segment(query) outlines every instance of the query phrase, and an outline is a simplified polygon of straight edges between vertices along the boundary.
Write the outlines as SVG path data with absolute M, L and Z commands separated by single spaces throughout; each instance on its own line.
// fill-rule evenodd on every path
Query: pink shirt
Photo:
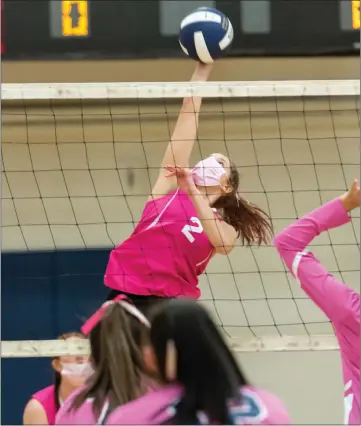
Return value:
M 83 405 L 76 410 L 71 410 L 72 402 L 73 404 L 74 399 L 83 388 L 80 388 L 71 394 L 62 405 L 59 410 L 56 416 L 55 424 L 64 425 L 90 425 L 101 424 L 105 413 L 100 415 L 99 418 L 95 418 L 92 410 L 93 408 L 92 399 L 87 399 Z
M 92 410 L 92 399 L 87 400 L 77 411 L 68 411 L 77 392 L 73 393 L 67 400 L 59 411 L 56 420 L 56 424 L 62 425 L 89 424 L 87 425 L 101 424 L 105 420 L 105 424 L 121 425 L 122 424 L 142 425 L 160 424 L 165 422 L 171 418 L 174 414 L 174 408 L 182 393 L 182 389 L 177 386 L 172 386 L 149 392 L 147 395 L 120 407 L 108 414 L 107 406 L 103 407 L 102 413 L 98 419 L 95 419 Z M 235 405 L 230 407 L 230 414 L 234 419 L 234 424 L 255 425 L 287 425 L 291 424 L 287 411 L 282 402 L 274 395 L 265 391 L 252 388 L 244 388 L 242 391 L 243 403 L 239 406 Z M 202 416 L 199 421 L 202 422 Z
M 56 411 L 55 398 L 55 389 L 54 384 L 41 390 L 32 395 L 32 399 L 37 400 L 43 407 L 47 416 L 48 424 L 51 425 L 55 424 L 55 420 L 57 409 Z
M 164 423 L 174 416 L 177 403 L 182 394 L 182 388 L 175 386 L 171 386 L 150 393 L 143 397 L 122 406 L 114 410 L 107 418 L 106 424 L 120 425 L 124 424 L 135 425 L 144 424 L 142 425 L 160 424 Z M 291 424 L 287 411 L 283 404 L 277 397 L 270 393 L 252 388 L 248 387 L 241 390 L 243 400 L 240 405 L 234 405 L 230 406 L 229 412 L 234 424 L 255 425 L 286 425 Z M 207 418 L 201 413 L 199 417 L 199 424 L 207 424 Z
M 360 295 L 343 283 L 335 279 L 310 252 L 304 251 L 308 244 L 322 232 L 346 224 L 350 219 L 340 200 L 338 199 L 329 202 L 293 223 L 276 236 L 274 244 L 289 269 L 301 284 L 302 288 L 307 294 L 329 318 L 332 323 L 339 343 L 343 369 L 344 389 L 345 424 L 360 425 Z
M 213 247 L 203 229 L 192 202 L 184 192 L 178 190 L 155 200 L 151 200 L 146 203 L 141 219 L 131 236 L 111 252 L 104 279 L 105 285 L 113 289 L 137 295 L 151 295 L 163 297 L 170 297 L 187 296 L 197 299 L 201 293 L 198 287 L 198 276 L 203 273 L 214 251 Z

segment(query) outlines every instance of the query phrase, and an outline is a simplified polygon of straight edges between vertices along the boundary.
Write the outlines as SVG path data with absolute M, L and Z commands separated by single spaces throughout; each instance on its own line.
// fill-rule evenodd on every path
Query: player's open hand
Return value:
M 356 208 L 360 207 L 360 188 L 359 183 L 357 179 L 355 179 L 352 184 L 349 190 L 344 194 L 340 197 L 340 199 L 346 211 L 350 211 Z
M 192 177 L 191 170 L 187 168 L 172 166 L 168 165 L 170 166 L 165 166 L 165 168 L 168 172 L 165 177 L 169 178 L 176 177 L 179 189 L 189 194 L 197 190 L 197 189 Z

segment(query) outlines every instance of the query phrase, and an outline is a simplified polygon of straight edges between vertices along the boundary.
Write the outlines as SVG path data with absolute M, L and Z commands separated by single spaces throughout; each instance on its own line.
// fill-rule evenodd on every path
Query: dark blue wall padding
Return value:
M 37 340 L 54 339 L 62 333 L 79 329 L 85 319 L 91 315 L 105 299 L 108 291 L 103 284 L 103 278 L 109 255 L 109 250 L 91 250 L 85 251 L 34 252 L 24 253 L 2 253 L 1 323 L 2 340 Z M 49 358 L 2 359 L 1 372 L 1 388 L 2 424 L 22 424 L 23 409 L 31 394 L 52 383 L 52 372 Z

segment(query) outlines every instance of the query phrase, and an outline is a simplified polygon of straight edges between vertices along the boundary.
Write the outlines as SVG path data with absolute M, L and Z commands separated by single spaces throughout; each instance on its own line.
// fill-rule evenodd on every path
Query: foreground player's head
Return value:
M 94 370 L 93 374 L 89 379 L 84 389 L 74 400 L 72 408 L 77 409 L 84 403 L 87 398 L 94 398 L 93 406 L 94 416 L 99 416 L 105 402 L 109 397 L 110 409 L 131 401 L 140 396 L 144 391 L 144 366 L 142 354 L 140 348 L 143 329 L 149 326 L 148 321 L 140 311 L 124 298 L 117 298 L 120 300 L 105 303 L 87 322 L 82 329 L 85 334 L 89 334 L 91 350 L 91 358 Z
M 178 406 L 172 423 L 179 424 L 197 424 L 197 412 L 202 411 L 208 416 L 209 424 L 228 424 L 229 420 L 227 406 L 227 402 L 232 398 L 239 398 L 239 388 L 247 383 L 233 356 L 206 310 L 199 304 L 194 301 L 185 299 L 176 299 L 161 305 L 153 313 L 149 335 L 149 345 L 144 348 L 144 357 L 147 369 L 157 371 L 163 383 L 177 383 L 184 386 L 184 394 Z
M 220 213 L 224 221 L 233 226 L 242 240 L 248 244 L 255 243 L 259 244 L 268 242 L 269 238 L 273 231 L 270 218 L 264 211 L 255 205 L 249 202 L 238 194 L 240 180 L 239 173 L 236 166 L 226 156 L 216 153 L 196 164 L 192 170 L 193 179 L 199 190 L 207 196 L 212 207 L 216 208 Z
M 59 407 L 59 398 L 60 388 L 62 387 L 66 388 L 66 394 L 83 385 L 86 380 L 92 372 L 92 369 L 90 365 L 88 356 L 80 355 L 75 356 L 62 356 L 53 358 L 52 362 L 52 366 L 55 372 L 55 402 L 58 409 Z M 87 338 L 82 333 L 76 332 L 63 333 L 57 338 L 60 340 L 83 339 Z

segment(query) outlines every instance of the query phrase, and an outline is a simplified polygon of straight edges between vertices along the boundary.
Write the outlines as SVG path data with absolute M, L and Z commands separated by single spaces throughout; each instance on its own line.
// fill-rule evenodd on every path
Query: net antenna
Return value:
M 194 157 L 195 162 L 215 152 L 222 152 L 230 157 L 241 173 L 241 194 L 270 214 L 277 232 L 302 215 L 346 190 L 353 178 L 359 174 L 359 108 L 360 82 L 356 80 L 325 80 L 319 81 L 210 82 L 202 83 L 94 83 L 2 84 L 3 224 L 3 252 L 18 251 L 110 248 L 129 236 L 138 220 L 155 178 L 183 97 L 200 96 L 204 98 Z M 337 341 L 328 320 L 300 289 L 299 285 L 286 270 L 272 245 L 258 247 L 236 247 L 229 256 L 216 256 L 200 279 L 201 303 L 211 310 L 218 325 L 235 352 L 337 350 Z M 359 211 L 354 211 L 351 222 L 340 232 L 335 230 L 318 237 L 310 248 L 333 274 L 357 290 L 360 280 L 359 251 Z M 57 355 L 89 353 L 88 343 L 83 340 L 28 340 L 24 341 L 2 341 L 1 357 L 52 357 Z

